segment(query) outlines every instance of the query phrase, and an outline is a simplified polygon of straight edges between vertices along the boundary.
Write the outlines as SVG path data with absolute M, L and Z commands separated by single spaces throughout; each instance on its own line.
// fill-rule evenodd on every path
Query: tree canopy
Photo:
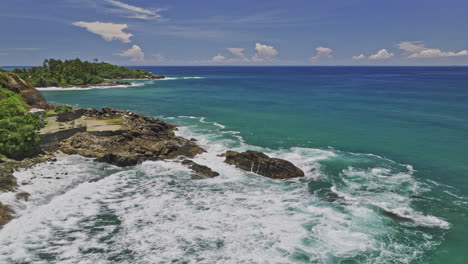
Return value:
M 57 86 L 80 85 L 87 85 L 98 84 L 104 81 L 104 79 L 121 79 L 126 78 L 130 79 L 135 78 L 147 78 L 151 76 L 151 73 L 138 69 L 130 69 L 126 67 L 118 66 L 103 62 L 98 62 L 95 59 L 94 62 L 82 61 L 77 58 L 76 59 L 61 61 L 63 60 L 50 59 L 46 59 L 41 66 L 28 69 L 16 69 L 12 71 L 17 74 L 23 79 L 31 83 L 36 87 Z

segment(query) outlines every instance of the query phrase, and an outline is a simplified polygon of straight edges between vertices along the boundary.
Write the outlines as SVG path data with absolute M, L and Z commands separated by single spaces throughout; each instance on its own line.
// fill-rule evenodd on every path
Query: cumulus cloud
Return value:
M 118 54 L 120 56 L 129 57 L 131 61 L 136 62 L 140 62 L 144 61 L 144 53 L 138 45 L 133 45 L 131 48 Z
M 148 9 L 135 6 L 131 5 L 115 0 L 107 0 L 105 1 L 118 8 L 119 8 L 118 11 L 126 13 L 128 18 L 133 18 L 145 20 L 157 20 L 161 19 L 161 15 L 158 13 L 162 11 L 162 9 Z
M 333 57 L 332 52 L 333 54 L 333 50 L 331 48 L 319 46 L 315 49 L 316 51 L 316 55 L 311 57 L 310 58 L 311 61 L 315 61 L 320 59 L 321 58 L 331 58 Z
M 407 57 L 412 59 L 421 58 L 432 58 L 445 57 L 449 57 L 468 56 L 468 50 L 463 50 L 458 52 L 448 51 L 443 51 L 439 49 L 432 48 L 428 48 L 421 42 L 402 42 L 398 44 L 399 48 L 405 52 L 409 56 Z
M 365 60 L 366 58 L 367 57 L 363 54 L 361 54 L 357 56 L 352 56 L 352 59 L 358 61 Z
M 92 33 L 96 34 L 102 37 L 105 41 L 119 40 L 123 42 L 123 43 L 127 43 L 131 42 L 130 37 L 134 36 L 130 33 L 122 31 L 127 28 L 128 28 L 128 24 L 118 24 L 102 22 L 88 22 L 79 21 L 71 23 L 75 26 L 81 27 Z
M 260 43 L 256 43 L 255 48 L 255 54 L 252 58 L 252 60 L 258 62 L 271 61 L 278 53 L 278 52 L 273 46 L 265 45 Z
M 244 48 L 225 48 L 231 54 L 226 56 L 219 54 L 213 57 L 208 61 L 200 61 L 206 63 L 216 63 L 231 64 L 251 62 L 271 62 L 278 53 L 278 52 L 273 46 L 265 45 L 260 43 L 256 43 L 255 48 L 255 53 L 252 57 L 246 56 Z
M 228 51 L 239 58 L 244 61 L 249 61 L 249 58 L 244 54 L 244 50 L 246 49 L 242 48 L 227 48 Z
M 217 55 L 213 57 L 212 56 L 211 62 L 220 63 L 220 62 L 224 62 L 226 61 L 226 57 L 219 54 Z
M 426 49 L 426 48 L 422 42 L 402 42 L 398 44 L 399 49 L 400 49 L 408 53 L 414 54 L 412 53 L 418 53 Z
M 390 52 L 389 53 L 386 49 L 382 49 L 377 52 L 377 53 L 370 56 L 369 55 L 369 60 L 382 60 L 389 59 L 394 56 L 394 54 Z
M 468 56 L 468 50 L 464 50 L 457 52 L 448 51 L 448 52 L 441 51 L 440 49 L 427 49 L 418 53 L 412 54 L 407 58 L 427 58 L 446 57 L 453 57 L 464 56 Z

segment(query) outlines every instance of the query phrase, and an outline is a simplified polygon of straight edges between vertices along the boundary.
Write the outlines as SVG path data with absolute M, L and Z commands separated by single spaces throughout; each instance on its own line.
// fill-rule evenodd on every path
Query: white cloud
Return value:
M 212 56 L 211 62 L 215 62 L 217 63 L 224 62 L 226 61 L 226 57 L 219 54 L 217 55 L 213 57 Z
M 121 9 L 119 10 L 121 11 L 130 14 L 126 17 L 133 18 L 135 18 L 145 20 L 156 20 L 161 19 L 161 15 L 158 13 L 162 11 L 162 9 L 147 9 L 131 5 L 115 0 L 107 0 L 105 1 Z
M 358 61 L 365 60 L 366 58 L 367 57 L 363 54 L 361 54 L 357 56 L 352 56 L 352 59 Z
M 412 54 L 407 58 L 427 58 L 446 57 L 453 57 L 464 56 L 468 56 L 468 50 L 464 50 L 457 52 L 451 52 L 453 51 L 446 52 L 442 51 L 439 49 L 427 49 L 418 53 Z
M 44 49 L 42 48 L 2 48 L 4 49 L 0 49 L 0 50 L 5 51 L 35 51 Z
M 131 48 L 118 54 L 120 56 L 129 57 L 131 61 L 136 62 L 140 62 L 144 61 L 144 53 L 138 45 L 133 45 Z
M 81 27 L 92 33 L 96 34 L 102 37 L 105 41 L 119 40 L 123 42 L 123 43 L 127 43 L 131 42 L 130 37 L 134 36 L 130 33 L 122 31 L 129 26 L 126 24 L 118 24 L 102 22 L 88 22 L 78 21 L 71 23 L 75 26 Z
M 241 60 L 245 61 L 249 61 L 249 58 L 244 54 L 244 50 L 246 49 L 242 48 L 227 48 L 228 51 L 234 55 L 240 58 Z
M 449 57 L 468 56 L 468 50 L 463 50 L 458 52 L 448 51 L 443 51 L 439 49 L 431 48 L 427 48 L 423 43 L 419 42 L 402 42 L 397 45 L 402 50 L 407 54 L 408 54 L 408 58 L 414 59 L 419 58 L 432 58 L 445 57 Z
M 310 58 L 311 61 L 315 61 L 320 59 L 321 58 L 331 58 L 333 57 L 332 52 L 333 54 L 333 50 L 331 48 L 319 46 L 315 49 L 316 51 L 316 55 L 311 57 Z
M 402 42 L 398 44 L 399 49 L 400 49 L 408 53 L 418 53 L 426 49 L 426 48 L 423 43 L 419 42 Z
M 253 61 L 262 62 L 267 61 L 271 61 L 278 53 L 278 51 L 272 46 L 265 45 L 260 43 L 256 43 L 255 48 L 256 53 L 255 54 L 252 58 Z
M 369 60 L 383 60 L 388 59 L 394 56 L 394 54 L 390 52 L 389 53 L 386 49 L 382 49 L 377 52 L 377 53 L 370 56 L 369 55 Z

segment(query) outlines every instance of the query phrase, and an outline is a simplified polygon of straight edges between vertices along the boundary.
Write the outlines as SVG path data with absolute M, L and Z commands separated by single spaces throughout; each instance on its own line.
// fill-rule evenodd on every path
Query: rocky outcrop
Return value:
M 175 136 L 174 131 L 176 126 L 145 115 L 113 109 L 105 108 L 101 111 L 93 110 L 88 110 L 86 115 L 94 117 L 121 116 L 124 120 L 126 130 L 122 134 L 110 136 L 98 136 L 85 132 L 76 134 L 60 143 L 59 149 L 67 154 L 78 154 L 87 157 L 96 158 L 96 161 L 105 162 L 119 166 L 132 166 L 147 160 L 170 159 L 180 156 L 185 156 L 191 158 L 200 153 L 205 151 L 192 141 L 179 137 Z
M 50 106 L 47 102 L 43 96 L 39 91 L 35 89 L 33 85 L 21 79 L 17 74 L 9 72 L 0 72 L 0 86 L 10 90 L 21 95 L 27 104 L 33 107 L 42 108 L 48 109 Z
M 207 178 L 212 178 L 220 175 L 218 174 L 220 173 L 211 170 L 209 167 L 196 163 L 191 160 L 185 160 L 181 162 L 183 163 L 182 164 L 186 165 L 195 172 L 202 177 Z
M 3 205 L 0 201 L 0 228 L 1 228 L 13 218 L 13 211 L 9 206 L 5 205 Z
M 286 179 L 296 177 L 300 177 L 304 176 L 304 172 L 299 168 L 290 162 L 282 159 L 275 158 L 271 158 L 264 154 L 260 152 L 254 151 L 248 151 L 242 152 L 228 151 L 220 156 L 226 157 L 224 162 L 228 164 L 236 166 L 236 167 L 244 170 L 253 172 L 257 174 L 271 178 L 278 179 Z
M 15 195 L 15 196 L 17 200 L 19 200 L 28 201 L 31 195 L 29 193 L 25 192 L 20 192 Z
M 55 119 L 59 122 L 66 122 L 74 120 L 81 117 L 85 112 L 87 110 L 83 109 L 77 108 L 73 108 L 69 111 L 66 111 L 58 113 L 57 114 L 57 119 Z

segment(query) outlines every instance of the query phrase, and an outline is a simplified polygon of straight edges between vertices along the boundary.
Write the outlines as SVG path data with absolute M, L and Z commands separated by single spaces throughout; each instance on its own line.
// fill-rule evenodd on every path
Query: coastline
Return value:
M 72 121 L 83 118 L 90 123 L 97 124 L 91 130 L 81 129 L 69 133 L 65 130 L 45 134 L 41 134 L 41 142 L 47 141 L 47 145 L 41 145 L 41 149 L 37 154 L 19 161 L 10 159 L 0 160 L 0 198 L 2 193 L 11 193 L 17 201 L 30 199 L 31 194 L 21 191 L 21 186 L 32 184 L 31 181 L 18 182 L 14 174 L 43 163 L 54 163 L 60 158 L 72 155 L 78 155 L 84 158 L 89 158 L 98 163 L 105 163 L 121 167 L 135 166 L 147 161 L 170 160 L 185 166 L 200 178 L 211 178 L 219 176 L 219 173 L 206 166 L 196 163 L 192 159 L 199 154 L 206 152 L 197 142 L 194 138 L 189 139 L 175 135 L 178 126 L 141 114 L 134 113 L 128 110 L 121 110 L 105 107 L 101 110 L 91 109 L 73 109 L 79 114 L 79 118 L 74 117 Z M 285 179 L 304 176 L 304 172 L 290 162 L 276 158 L 272 158 L 260 152 L 254 151 L 238 152 L 228 151 L 224 153 L 219 153 L 218 157 L 225 157 L 224 163 L 231 165 L 237 168 L 273 179 Z M 0 229 L 15 217 L 15 212 L 10 205 L 0 203 Z M 52 176 L 45 179 L 53 179 Z M 49 138 L 54 138 L 51 142 Z M 118 123 L 114 124 L 117 119 Z
M 136 80 L 161 80 L 168 79 L 168 77 L 157 75 L 151 77 L 137 78 L 118 78 L 111 80 L 106 80 L 103 82 L 94 84 L 74 85 L 61 85 L 57 86 L 39 87 L 34 87 L 38 90 L 74 90 L 85 89 L 102 88 L 102 89 L 109 88 L 128 87 L 135 86 L 139 86 L 127 81 Z M 120 80 L 118 81 L 112 81 L 114 80 Z

